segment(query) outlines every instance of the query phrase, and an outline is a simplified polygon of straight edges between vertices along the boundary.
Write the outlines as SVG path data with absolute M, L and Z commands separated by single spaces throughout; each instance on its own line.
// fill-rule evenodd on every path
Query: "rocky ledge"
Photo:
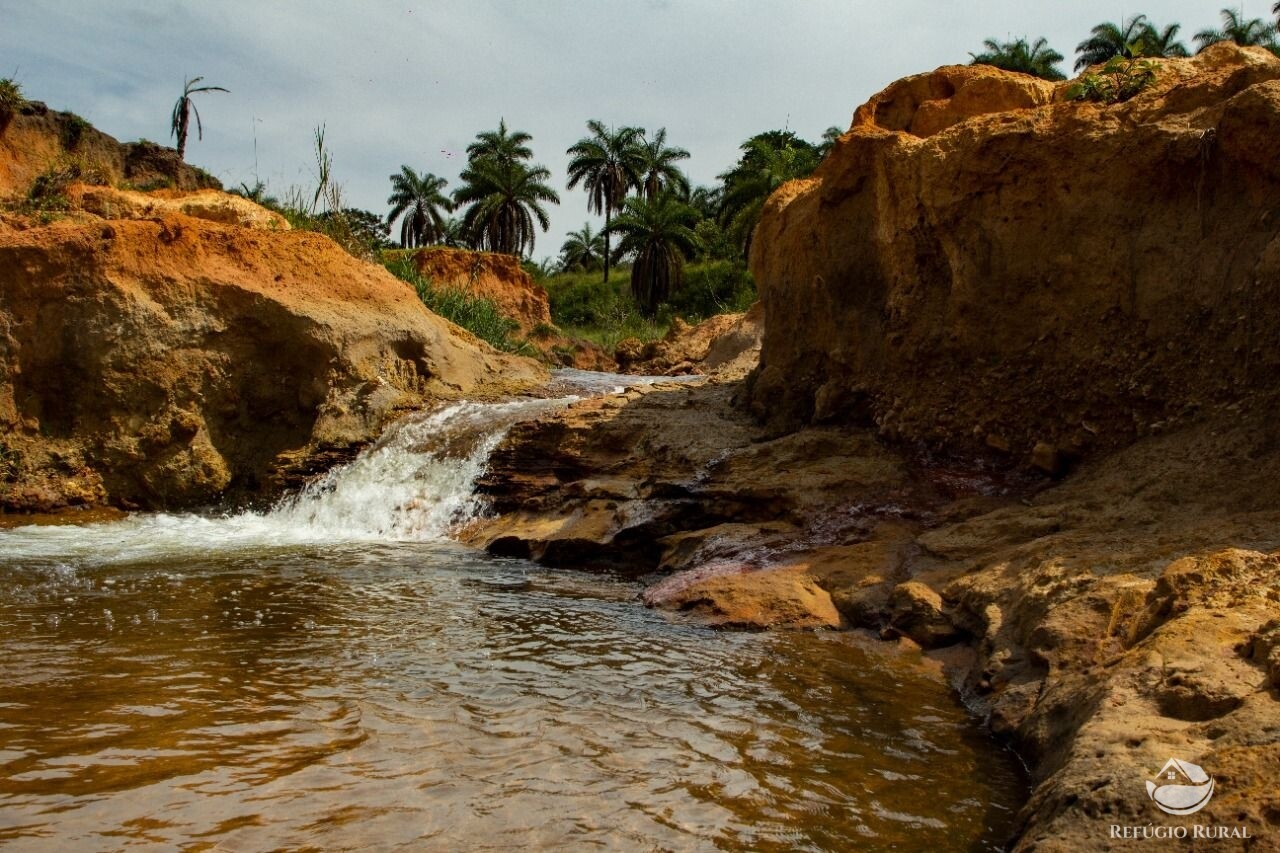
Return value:
M 725 627 L 846 628 L 919 644 L 944 661 L 961 696 L 1027 762 L 1033 787 L 1010 845 L 1019 850 L 1133 849 L 1125 827 L 1197 825 L 1229 833 L 1221 840 L 1188 838 L 1189 849 L 1275 849 L 1280 836 L 1280 396 L 1276 357 L 1280 276 L 1272 209 L 1280 193 L 1269 140 L 1280 121 L 1280 59 L 1223 44 L 1192 60 L 1164 62 L 1156 86 L 1124 105 L 1069 104 L 1063 88 L 987 68 L 949 68 L 897 83 L 858 111 L 854 126 L 811 180 L 784 186 L 768 204 L 751 252 L 766 321 L 759 367 L 747 378 L 658 384 L 591 401 L 511 430 L 482 482 L 494 514 L 463 533 L 488 550 L 558 564 L 631 571 L 651 579 L 644 601 Z M 1193 816 L 1158 812 L 1143 786 L 1172 756 L 1201 765 L 1216 781 L 1212 801 Z
M 127 508 L 174 508 L 275 493 L 354 453 L 393 418 L 437 400 L 515 392 L 545 380 L 545 371 L 531 360 L 504 355 L 425 309 L 411 288 L 376 265 L 357 260 L 322 235 L 290 231 L 281 217 L 244 199 L 213 190 L 140 192 L 74 184 L 67 190 L 72 209 L 51 225 L 11 216 L 0 229 L 0 510 L 34 512 L 107 504 Z

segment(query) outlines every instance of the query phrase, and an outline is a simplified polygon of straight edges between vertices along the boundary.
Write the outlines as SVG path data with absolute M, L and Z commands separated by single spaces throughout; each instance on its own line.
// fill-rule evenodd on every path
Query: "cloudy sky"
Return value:
M 582 190 L 564 191 L 565 149 L 585 133 L 586 119 L 667 129 L 669 141 L 692 152 L 687 171 L 695 182 L 708 183 L 735 161 L 741 141 L 762 130 L 785 127 L 814 140 L 830 125 L 847 127 L 855 107 L 895 78 L 968 59 L 987 37 L 1045 36 L 1072 64 L 1072 50 L 1094 24 L 1143 11 L 1158 23 L 1182 22 L 1184 36 L 1217 23 L 1220 0 L 1165 0 L 1138 7 L 1109 0 L 893 0 L 471 0 L 331 2 L 327 0 L 66 0 L 0 0 L 0 77 L 15 76 L 28 96 L 80 114 L 119 139 L 169 140 L 169 113 L 186 77 L 201 76 L 232 91 L 200 98 L 205 139 L 189 141 L 188 158 L 233 187 L 260 178 L 277 194 L 294 185 L 313 186 L 312 129 L 324 123 L 337 179 L 353 205 L 385 213 L 389 175 L 405 163 L 456 181 L 462 153 L 475 132 L 495 127 L 499 118 L 532 134 L 535 158 L 551 169 L 562 199 L 548 234 L 539 237 L 534 257 L 554 256 L 564 235 L 589 219 Z M 1243 9 L 1250 16 L 1267 16 L 1272 0 L 1251 0 Z

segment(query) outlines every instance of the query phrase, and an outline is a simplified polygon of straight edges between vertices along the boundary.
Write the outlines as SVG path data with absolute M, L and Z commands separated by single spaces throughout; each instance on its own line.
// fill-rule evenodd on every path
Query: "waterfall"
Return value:
M 453 527 L 472 518 L 483 508 L 473 489 L 492 452 L 515 423 L 564 407 L 582 397 L 569 395 L 546 399 L 528 399 L 499 403 L 459 402 L 408 417 L 390 426 L 379 439 L 348 463 L 338 466 L 266 511 L 243 511 L 218 515 L 202 513 L 150 513 L 133 515 L 122 521 L 84 525 L 28 526 L 0 532 L 0 548 L 8 558 L 36 563 L 70 561 L 93 565 L 169 559 L 201 553 L 364 542 L 444 540 Z M 575 386 L 575 391 L 600 391 Z

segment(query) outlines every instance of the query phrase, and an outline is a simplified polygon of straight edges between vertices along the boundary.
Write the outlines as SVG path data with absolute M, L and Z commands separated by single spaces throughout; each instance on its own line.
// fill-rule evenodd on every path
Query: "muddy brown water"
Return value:
M 0 529 L 0 844 L 23 850 L 105 850 L 136 846 L 187 850 L 332 849 L 905 850 L 997 849 L 1027 793 L 1017 766 L 918 659 L 849 633 L 726 633 L 643 608 L 637 582 L 617 576 L 553 570 L 478 553 L 442 539 L 445 523 L 475 509 L 466 497 L 500 426 L 472 449 L 445 460 L 433 447 L 458 445 L 441 424 L 495 424 L 494 407 L 468 406 L 411 423 L 299 501 L 265 514 L 232 517 L 146 516 L 75 526 Z M 374 511 L 374 495 L 394 497 L 393 512 Z

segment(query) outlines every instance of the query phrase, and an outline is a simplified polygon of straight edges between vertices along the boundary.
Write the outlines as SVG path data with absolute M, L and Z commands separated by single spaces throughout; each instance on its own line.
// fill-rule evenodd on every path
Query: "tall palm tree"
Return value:
M 1232 41 L 1241 46 L 1251 46 L 1258 45 L 1270 47 L 1275 44 L 1276 26 L 1261 19 L 1245 19 L 1240 11 L 1232 9 L 1221 9 L 1222 29 L 1206 29 L 1195 34 L 1194 40 L 1198 45 L 1197 52 L 1202 51 L 1212 44 L 1225 41 Z
M 419 176 L 410 166 L 402 165 L 401 172 L 389 176 L 393 191 L 386 201 L 392 208 L 386 220 L 389 227 L 397 218 L 403 216 L 400 235 L 401 247 L 409 248 L 441 242 L 447 233 L 447 220 L 443 213 L 453 210 L 453 204 L 442 191 L 447 184 L 447 180 L 426 172 Z
M 568 188 L 573 189 L 581 182 L 588 194 L 588 210 L 605 216 L 605 251 L 604 280 L 608 282 L 611 256 L 609 251 L 611 215 L 620 208 L 631 187 L 640 187 L 645 160 L 641 148 L 643 129 L 634 127 L 608 128 L 601 122 L 593 119 L 586 123 L 591 135 L 581 139 L 565 151 L 571 157 L 568 169 Z
M 666 301 L 681 284 L 684 261 L 698 251 L 700 242 L 693 229 L 698 217 L 697 213 L 670 193 L 662 193 L 654 198 L 634 197 L 626 199 L 622 211 L 609 227 L 609 231 L 620 236 L 617 252 L 620 256 L 632 255 L 631 290 L 635 301 L 646 315 L 653 316 L 661 303 Z
M 469 205 L 462 219 L 463 227 L 473 248 L 521 256 L 533 250 L 538 226 L 545 232 L 551 224 L 544 203 L 559 204 L 559 196 L 547 183 L 551 173 L 546 168 L 517 161 L 504 162 L 495 158 L 482 157 L 472 160 L 460 176 L 461 186 L 453 192 L 455 203 Z
M 560 267 L 566 271 L 589 271 L 602 267 L 605 250 L 604 236 L 600 233 L 593 233 L 590 224 L 586 223 L 580 231 L 570 233 L 560 249 Z
M 1090 37 L 1078 44 L 1076 50 L 1078 57 L 1074 66 L 1075 71 L 1079 71 L 1092 65 L 1101 64 L 1116 56 L 1131 58 L 1149 26 L 1145 15 L 1139 13 L 1120 24 L 1109 22 L 1098 24 L 1092 28 Z
M 721 211 L 728 229 L 742 247 L 744 254 L 749 254 L 751 237 L 766 200 L 773 191 L 788 181 L 808 176 L 818 164 L 819 157 L 816 149 L 806 143 L 802 145 L 786 142 L 780 145 L 764 133 L 747 141 L 743 146 L 744 153 L 738 166 L 719 177 L 725 182 Z
M 652 199 L 663 191 L 669 189 L 682 194 L 687 194 L 689 190 L 688 180 L 676 163 L 690 157 L 689 151 L 681 148 L 666 147 L 666 128 L 660 128 L 651 139 L 644 139 L 640 148 L 643 159 L 641 170 L 641 181 L 645 197 Z
M 1065 58 L 1049 46 L 1046 39 L 1042 37 L 1030 42 L 1025 38 L 1002 43 L 990 38 L 984 41 L 985 52 L 978 54 L 970 54 L 973 59 L 972 64 L 990 65 L 1005 70 L 1024 73 L 1052 81 L 1065 80 L 1065 75 L 1054 66 Z
M 1188 50 L 1184 44 L 1177 40 L 1177 35 L 1181 28 L 1180 24 L 1174 23 L 1160 29 L 1150 23 L 1146 25 L 1140 37 L 1141 49 L 1141 55 L 1145 57 L 1174 58 L 1182 58 L 1190 55 Z
M 190 115 L 194 114 L 196 119 L 198 138 L 202 140 L 202 124 L 200 116 L 192 98 L 194 94 L 209 92 L 230 92 L 221 86 L 198 86 L 204 77 L 197 77 L 185 81 L 182 95 L 175 102 L 171 117 L 171 135 L 177 138 L 177 154 L 180 161 L 184 159 L 189 127 Z
M 528 145 L 532 138 L 530 134 L 522 131 L 508 131 L 505 119 L 501 119 L 497 131 L 487 131 L 477 134 L 476 140 L 466 147 L 468 157 L 471 161 L 481 158 L 493 158 L 503 162 L 527 161 L 532 159 L 532 152 Z

